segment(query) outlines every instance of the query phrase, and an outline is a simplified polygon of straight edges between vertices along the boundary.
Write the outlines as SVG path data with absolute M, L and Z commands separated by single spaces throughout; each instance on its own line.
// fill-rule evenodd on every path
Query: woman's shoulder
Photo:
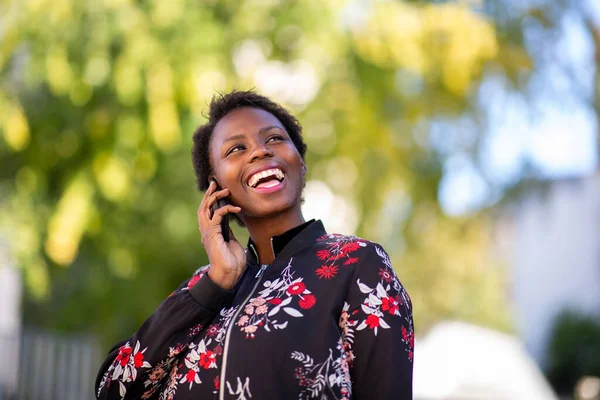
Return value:
M 352 235 L 347 235 L 333 233 L 326 234 L 317 239 L 316 244 L 318 251 L 317 255 L 322 259 L 340 258 L 348 258 L 350 263 L 358 262 L 364 258 L 370 258 L 374 256 L 388 262 L 389 264 L 389 257 L 381 244 L 367 239 Z

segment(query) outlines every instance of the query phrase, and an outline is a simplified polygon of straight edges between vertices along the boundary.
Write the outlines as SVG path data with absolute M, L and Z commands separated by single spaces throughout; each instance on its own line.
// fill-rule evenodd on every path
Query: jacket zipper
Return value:
M 224 400 L 225 392 L 225 380 L 230 336 L 233 325 L 239 314 L 253 295 L 261 281 L 261 278 L 264 271 L 268 266 L 268 264 L 262 264 L 261 267 L 255 276 L 256 282 L 253 288 L 250 293 L 247 297 L 240 305 L 240 306 L 234 315 L 230 323 L 226 333 L 225 344 L 224 343 L 223 355 L 220 378 L 219 399 Z M 271 246 L 274 256 L 273 240 L 271 237 Z
M 263 264 L 256 275 L 257 280 L 251 292 L 240 306 L 234 315 L 231 321 L 227 330 L 223 352 L 223 357 L 222 361 L 220 381 L 219 398 L 220 400 L 224 400 L 225 390 L 225 378 L 229 346 L 229 341 L 232 327 L 239 314 L 249 300 L 250 300 L 258 286 L 261 280 L 262 273 L 268 266 L 267 264 Z

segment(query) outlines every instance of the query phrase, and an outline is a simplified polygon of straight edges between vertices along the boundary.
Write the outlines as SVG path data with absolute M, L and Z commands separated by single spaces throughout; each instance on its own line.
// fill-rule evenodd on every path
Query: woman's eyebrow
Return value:
M 239 134 L 231 136 L 223 141 L 223 145 L 224 144 L 230 141 L 234 141 L 242 139 L 246 138 L 244 137 L 246 136 L 242 134 Z
M 267 131 L 273 129 L 277 129 L 282 130 L 284 129 L 279 126 L 271 125 L 273 126 L 270 126 L 264 127 L 259 130 L 259 134 Z
M 232 136 L 231 136 L 224 140 L 223 143 L 224 144 L 231 141 L 236 141 L 241 139 L 245 139 L 245 135 L 243 134 L 237 134 Z M 283 130 L 280 126 L 272 125 L 271 126 L 267 126 L 262 128 L 257 133 L 261 134 L 272 129 L 276 129 Z

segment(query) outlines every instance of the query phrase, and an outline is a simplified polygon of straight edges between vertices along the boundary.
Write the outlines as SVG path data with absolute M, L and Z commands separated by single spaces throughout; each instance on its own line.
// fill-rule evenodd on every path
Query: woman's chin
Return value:
M 251 218 L 265 218 L 274 217 L 284 213 L 290 212 L 300 205 L 301 199 L 301 190 L 297 190 L 293 185 L 289 185 L 287 179 L 275 187 L 270 187 L 248 188 L 245 198 L 237 204 L 242 208 L 244 216 Z
M 246 219 L 263 219 L 274 218 L 286 213 L 293 212 L 299 201 L 294 201 L 294 199 L 273 199 L 273 201 L 266 200 L 262 202 L 261 207 L 257 207 L 256 202 L 246 208 L 243 216 Z M 243 211 L 244 210 L 243 206 L 241 206 Z

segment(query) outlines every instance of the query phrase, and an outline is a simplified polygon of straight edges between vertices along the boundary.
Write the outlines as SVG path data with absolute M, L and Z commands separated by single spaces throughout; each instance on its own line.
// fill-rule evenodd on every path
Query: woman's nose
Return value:
M 254 162 L 263 158 L 268 157 L 272 157 L 273 153 L 271 149 L 269 149 L 266 145 L 262 144 L 258 145 L 256 145 L 253 150 L 250 154 L 249 162 Z

